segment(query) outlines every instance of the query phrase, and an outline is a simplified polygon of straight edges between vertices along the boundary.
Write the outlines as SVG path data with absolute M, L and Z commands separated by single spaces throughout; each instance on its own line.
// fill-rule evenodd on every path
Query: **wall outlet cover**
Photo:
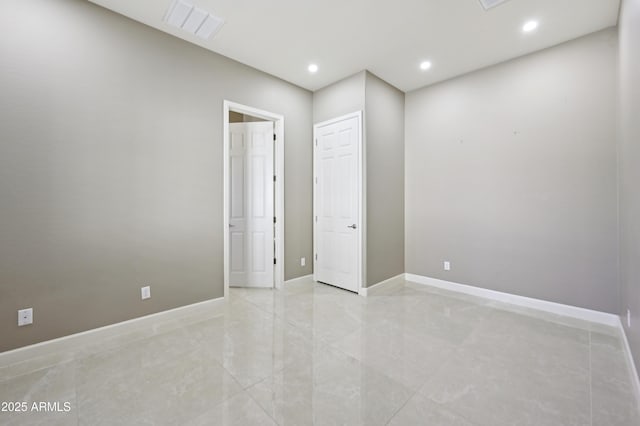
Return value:
M 445 261 L 444 260 L 443 265 L 445 271 L 449 271 L 451 267 L 450 268 L 450 263 L 449 261 Z
M 149 299 L 151 296 L 150 290 L 150 286 L 146 286 L 141 288 L 141 296 L 142 300 Z
M 33 323 L 33 309 L 31 308 L 25 308 L 27 309 L 22 309 L 18 311 L 18 326 L 23 326 L 28 325 Z
M 630 309 L 627 309 L 627 317 L 626 315 L 627 323 L 627 328 L 631 328 L 631 316 Z
M 302 257 L 300 261 L 301 266 L 304 267 L 306 264 L 306 258 L 304 257 Z

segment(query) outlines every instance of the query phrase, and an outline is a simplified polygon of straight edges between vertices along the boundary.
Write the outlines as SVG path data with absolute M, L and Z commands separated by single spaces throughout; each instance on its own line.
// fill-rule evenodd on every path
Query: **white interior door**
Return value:
M 324 124 L 317 125 L 315 129 L 316 143 L 314 149 L 315 183 L 314 187 L 315 245 L 315 280 L 356 292 L 359 290 L 361 258 L 360 243 L 362 236 L 360 218 L 361 182 L 360 158 L 361 152 L 361 133 L 360 114 Z
M 229 227 L 230 263 L 229 286 L 262 287 L 273 287 L 274 277 L 274 194 L 273 147 L 274 131 L 272 122 L 254 122 L 250 123 L 229 123 L 230 181 Z

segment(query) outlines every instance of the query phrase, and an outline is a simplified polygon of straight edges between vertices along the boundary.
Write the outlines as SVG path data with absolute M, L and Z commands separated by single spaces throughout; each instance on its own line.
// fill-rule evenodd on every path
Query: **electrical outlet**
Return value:
M 303 268 L 306 264 L 306 258 L 304 257 L 302 257 L 300 261 L 301 268 L 302 266 Z
M 18 326 L 23 326 L 28 325 L 33 323 L 33 309 L 31 308 L 27 308 L 18 311 Z
M 450 263 L 449 261 L 445 261 L 444 260 L 443 265 L 445 271 L 450 271 L 451 268 Z
M 626 315 L 627 323 L 627 327 L 630 328 L 631 328 L 631 316 L 630 309 L 627 309 L 627 317 Z
M 150 286 L 146 286 L 141 288 L 141 296 L 142 300 L 148 299 L 151 297 Z

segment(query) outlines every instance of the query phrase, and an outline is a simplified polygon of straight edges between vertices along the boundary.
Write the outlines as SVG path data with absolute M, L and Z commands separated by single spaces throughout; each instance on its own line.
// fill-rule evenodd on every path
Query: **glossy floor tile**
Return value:
M 173 320 L 163 320 L 75 348 L 61 348 L 18 362 L 0 364 L 0 402 L 13 403 L 13 410 L 0 411 L 0 425 L 448 425 L 640 425 L 640 417 L 620 337 L 615 329 L 404 282 L 383 289 L 366 298 L 309 280 L 287 286 L 284 290 L 233 289 L 226 304 Z M 15 411 L 15 402 L 27 411 Z

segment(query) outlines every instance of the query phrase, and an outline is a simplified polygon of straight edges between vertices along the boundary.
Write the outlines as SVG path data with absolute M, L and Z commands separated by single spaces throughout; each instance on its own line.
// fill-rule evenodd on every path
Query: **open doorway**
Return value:
M 224 275 L 225 298 L 228 294 L 230 286 L 270 288 L 282 288 L 284 276 L 284 116 L 228 101 L 224 101 L 223 109 L 224 177 Z

